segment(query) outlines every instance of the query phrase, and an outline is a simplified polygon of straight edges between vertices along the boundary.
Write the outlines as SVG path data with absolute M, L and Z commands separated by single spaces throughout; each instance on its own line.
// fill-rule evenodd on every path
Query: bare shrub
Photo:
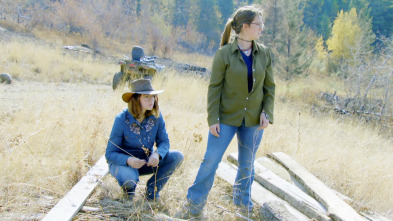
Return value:
M 352 50 L 352 57 L 353 59 L 342 61 L 339 71 L 345 79 L 344 85 L 346 93 L 346 97 L 337 99 L 335 103 L 337 109 L 339 113 L 349 113 L 356 114 L 367 122 L 372 122 L 385 133 L 390 134 L 393 129 L 393 98 L 392 94 L 393 70 L 393 42 L 392 38 L 380 38 L 381 43 L 376 49 L 379 53 L 374 55 L 365 50 Z

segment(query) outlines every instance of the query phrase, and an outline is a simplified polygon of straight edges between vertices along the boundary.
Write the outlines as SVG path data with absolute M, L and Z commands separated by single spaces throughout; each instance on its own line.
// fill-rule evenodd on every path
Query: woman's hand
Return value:
M 259 129 L 263 129 L 267 128 L 270 122 L 266 117 L 265 112 L 262 112 L 260 115 L 260 124 Z
M 127 160 L 127 164 L 133 168 L 138 169 L 145 165 L 146 163 L 146 161 L 144 160 L 139 159 L 135 157 L 129 157 Z
M 159 154 L 155 152 L 149 157 L 148 163 L 147 161 L 147 166 L 156 167 L 158 166 L 159 160 Z
M 213 124 L 215 125 L 211 125 L 209 128 L 210 133 L 215 136 L 218 137 L 220 137 L 220 128 L 219 124 Z

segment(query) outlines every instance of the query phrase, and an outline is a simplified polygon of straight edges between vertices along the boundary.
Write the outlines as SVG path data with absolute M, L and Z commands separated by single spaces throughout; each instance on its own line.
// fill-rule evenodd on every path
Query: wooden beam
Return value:
M 261 165 L 272 171 L 272 172 L 288 182 L 293 184 L 297 187 L 304 192 L 307 192 L 302 184 L 297 181 L 296 178 L 291 175 L 283 166 L 279 164 L 275 161 L 265 156 L 258 158 L 255 161 L 259 163 Z
M 297 187 L 293 184 L 288 182 L 255 161 L 254 163 L 255 175 L 255 181 L 259 182 L 262 186 L 273 193 L 281 198 L 286 201 L 295 208 L 310 218 L 313 218 L 322 221 L 327 221 L 331 220 L 326 214 L 326 210 L 320 203 Z M 228 156 L 228 161 L 237 164 L 238 158 L 238 153 L 233 153 Z
M 270 170 L 275 174 L 287 181 L 287 182 L 292 183 L 295 185 L 304 192 L 308 192 L 307 191 L 301 183 L 294 177 L 281 165 L 275 161 L 267 157 L 261 157 L 255 160 L 255 161 Z M 332 189 L 331 189 L 337 196 L 343 200 L 348 203 L 353 201 L 354 200 L 350 198 Z
M 61 221 L 65 220 L 70 221 L 75 216 L 85 203 L 87 199 L 91 194 L 101 179 L 108 174 L 108 166 L 104 155 L 98 161 L 78 183 L 57 203 L 49 212 L 43 219 L 43 221 Z
M 295 180 L 286 169 L 276 162 L 269 158 L 265 157 L 261 157 L 254 160 L 261 165 L 270 170 L 275 174 L 279 176 L 283 179 L 290 183 L 294 183 L 294 179 Z
M 301 165 L 294 160 L 286 154 L 281 152 L 278 152 L 267 155 L 271 158 L 275 160 L 286 168 L 299 182 L 303 184 L 307 191 L 327 208 L 328 215 L 334 220 L 343 221 L 364 221 L 365 219 L 360 215 L 349 205 L 338 197 L 333 191 Z
M 303 221 L 310 220 L 306 216 L 278 197 L 269 191 L 264 188 L 258 183 L 254 182 L 251 189 L 251 195 L 252 201 L 253 201 L 260 206 L 262 211 L 264 205 L 268 205 L 272 202 L 278 201 L 282 205 L 286 208 L 279 211 L 288 211 L 287 217 L 297 217 L 292 221 Z M 234 184 L 237 172 L 237 168 L 224 162 L 221 162 L 216 172 L 219 177 L 229 183 Z M 275 212 L 279 213 L 278 211 Z

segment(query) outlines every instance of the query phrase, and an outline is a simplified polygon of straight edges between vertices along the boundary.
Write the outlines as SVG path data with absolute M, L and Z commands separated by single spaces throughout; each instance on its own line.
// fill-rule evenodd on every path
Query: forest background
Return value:
M 277 121 L 264 135 L 262 154 L 281 150 L 294 157 L 330 186 L 357 201 L 359 209 L 365 206 L 392 218 L 392 172 L 393 98 L 392 94 L 393 70 L 393 4 L 391 0 L 347 0 L 261 0 L 257 1 L 207 0 L 69 0 L 65 1 L 47 0 L 0 0 L 0 72 L 11 73 L 15 81 L 10 87 L 1 85 L 0 120 L 1 156 L 0 213 L 16 211 L 47 211 L 41 208 L 24 208 L 35 204 L 36 195 L 50 194 L 60 198 L 81 178 L 103 153 L 114 115 L 125 105 L 119 99 L 121 92 L 110 89 L 111 77 L 120 68 L 115 59 L 129 54 L 134 45 L 144 46 L 147 55 L 154 55 L 180 62 L 210 68 L 212 56 L 219 45 L 220 35 L 227 20 L 238 7 L 250 4 L 259 4 L 264 12 L 265 29 L 259 42 L 271 47 L 277 84 Z M 191 76 L 168 69 L 169 77 L 164 74 L 153 81 L 155 87 L 166 89 L 161 101 L 173 147 L 182 150 L 188 158 L 167 193 L 173 193 L 172 204 L 178 206 L 197 171 L 183 168 L 198 168 L 206 143 L 206 96 L 207 80 L 200 76 Z M 61 46 L 82 44 L 90 47 L 95 52 L 91 55 L 67 53 Z M 111 180 L 109 190 L 104 196 L 117 196 L 119 191 L 116 183 Z M 212 198 L 221 203 L 222 192 L 215 191 Z M 3 33 L 12 33 L 13 38 L 4 37 Z M 212 205 L 208 205 L 211 211 L 218 210 Z
M 393 30 L 393 3 L 389 0 L 225 0 L 126 0 L 119 1 L 107 0 L 20 0 L 16 1 L 0 0 L 0 24 L 9 29 L 16 29 L 34 34 L 38 37 L 47 38 L 56 34 L 80 39 L 80 43 L 87 44 L 97 52 L 124 45 L 143 45 L 148 53 L 170 58 L 174 51 L 188 53 L 200 53 L 212 56 L 219 46 L 221 33 L 228 19 L 238 7 L 251 4 L 259 4 L 264 12 L 265 29 L 260 41 L 272 49 L 277 76 L 287 79 L 297 76 L 321 75 L 342 77 L 347 84 L 345 90 L 346 95 L 350 97 L 368 97 L 372 86 L 378 86 L 379 92 L 377 99 L 384 100 L 382 113 L 386 111 L 389 84 L 391 84 L 392 72 L 388 70 L 380 72 L 380 68 L 385 66 L 391 45 Z M 116 49 L 116 53 L 128 53 Z

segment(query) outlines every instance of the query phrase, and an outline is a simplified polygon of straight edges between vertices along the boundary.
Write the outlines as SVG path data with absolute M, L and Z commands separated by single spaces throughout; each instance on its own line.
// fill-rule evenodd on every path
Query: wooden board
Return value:
M 257 158 L 255 161 L 270 170 L 275 174 L 287 181 L 287 182 L 292 183 L 304 192 L 306 192 L 306 191 L 303 185 L 292 176 L 284 167 L 273 160 L 269 158 L 264 156 L 264 157 Z
M 257 162 L 254 162 L 255 174 L 255 181 L 259 182 L 262 186 L 273 193 L 281 198 L 286 201 L 295 208 L 310 218 L 312 218 L 323 221 L 327 221 L 331 220 L 326 214 L 326 210 L 320 203 L 297 187 L 293 184 L 288 182 L 277 175 L 270 170 L 261 165 Z M 233 153 L 228 156 L 228 161 L 235 163 L 237 163 L 238 157 L 238 153 Z
M 102 156 L 96 164 L 88 171 L 87 175 L 82 178 L 59 202 L 55 205 L 43 219 L 43 221 L 53 221 L 72 220 L 73 218 L 78 212 L 82 207 L 95 188 L 99 182 L 99 180 L 108 174 L 108 166 L 106 162 L 105 156 Z
M 251 195 L 252 201 L 253 201 L 260 206 L 267 202 L 278 201 L 279 201 L 285 206 L 286 210 L 290 212 L 292 216 L 296 217 L 298 221 L 305 221 L 310 219 L 305 216 L 305 215 L 298 211 L 286 202 L 281 199 L 269 191 L 262 187 L 259 183 L 255 182 L 252 185 L 251 191 Z M 216 172 L 217 175 L 222 179 L 228 182 L 229 183 L 234 184 L 236 176 L 237 170 L 237 168 L 224 162 L 221 162 Z
M 286 169 L 276 162 L 266 157 L 262 157 L 255 159 L 255 162 L 258 163 L 271 171 L 283 179 L 290 183 L 294 183 L 294 179 Z
M 271 158 L 275 160 L 285 167 L 295 178 L 299 180 L 310 194 L 315 198 L 327 208 L 328 214 L 333 220 L 354 221 L 364 221 L 365 219 L 360 215 L 349 205 L 337 196 L 333 191 L 317 178 L 309 172 L 301 165 L 284 153 L 278 152 L 267 155 Z
M 372 211 L 367 211 L 365 212 L 360 212 L 361 215 L 365 217 L 369 220 L 374 221 L 393 221 L 377 213 L 371 212 Z
M 307 191 L 301 183 L 294 177 L 281 165 L 275 161 L 267 157 L 261 157 L 254 160 L 263 166 L 270 170 L 274 173 L 290 183 L 292 183 L 298 187 L 300 189 L 305 192 L 307 192 Z M 353 202 L 353 199 L 350 198 L 332 189 L 331 189 L 337 196 L 343 200 L 348 203 Z

